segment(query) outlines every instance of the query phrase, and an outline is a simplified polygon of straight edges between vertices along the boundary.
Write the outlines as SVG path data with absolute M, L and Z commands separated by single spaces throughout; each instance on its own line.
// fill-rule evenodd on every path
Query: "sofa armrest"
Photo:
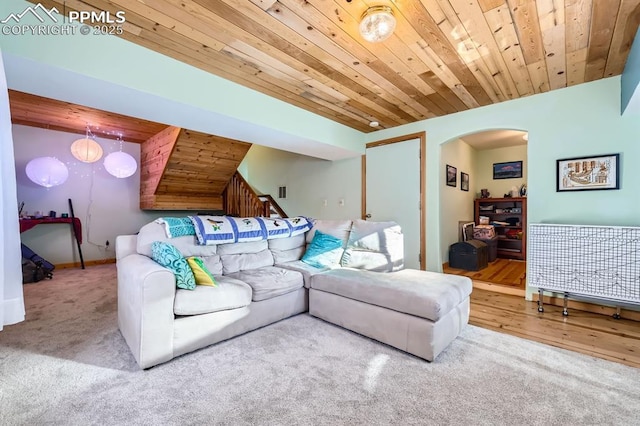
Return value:
M 137 253 L 137 235 L 122 235 L 116 237 L 115 243 L 115 249 L 116 259 L 119 260 L 131 254 Z
M 173 358 L 174 303 L 176 288 L 175 277 L 173 273 L 146 256 L 138 254 L 131 254 L 117 260 L 118 292 L 118 325 L 137 362 L 141 368 L 147 368 L 169 360 Z

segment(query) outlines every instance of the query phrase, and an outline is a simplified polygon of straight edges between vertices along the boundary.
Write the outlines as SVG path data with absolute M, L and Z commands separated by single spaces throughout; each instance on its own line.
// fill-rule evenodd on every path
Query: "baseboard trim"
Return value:
M 610 316 L 612 316 L 617 312 L 615 307 L 601 305 L 572 299 L 568 299 L 567 306 L 569 310 L 569 315 L 571 315 L 571 309 Z M 545 295 L 543 297 L 543 301 L 545 305 L 551 305 L 560 307 L 564 306 L 564 297 L 549 296 Z M 638 311 L 622 308 L 620 314 L 622 318 L 636 321 L 640 321 L 640 311 Z M 532 300 L 536 303 L 539 299 L 539 293 L 532 293 Z
M 85 267 L 89 266 L 93 266 L 107 264 L 111 264 L 116 263 L 116 258 L 107 258 L 109 259 L 93 260 L 84 261 Z M 81 262 L 74 262 L 72 263 L 68 263 L 56 264 L 54 265 L 56 269 L 62 269 L 77 268 L 81 267 Z

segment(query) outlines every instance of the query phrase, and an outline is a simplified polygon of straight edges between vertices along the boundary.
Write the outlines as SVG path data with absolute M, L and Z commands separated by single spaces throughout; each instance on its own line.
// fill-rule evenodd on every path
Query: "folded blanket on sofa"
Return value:
M 194 226 L 199 245 L 208 245 L 235 242 L 246 242 L 278 238 L 284 238 L 301 234 L 311 229 L 313 225 L 310 220 L 304 217 L 286 218 L 288 219 L 259 217 L 241 218 L 225 216 L 189 216 Z
M 172 238 L 189 235 L 194 235 L 196 234 L 193 223 L 189 217 L 163 217 L 155 220 L 155 222 L 160 224 L 164 226 L 166 234 L 168 238 Z

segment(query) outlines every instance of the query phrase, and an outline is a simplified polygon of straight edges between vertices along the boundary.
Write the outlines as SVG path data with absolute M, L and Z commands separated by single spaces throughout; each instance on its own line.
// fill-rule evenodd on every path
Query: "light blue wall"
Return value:
M 368 134 L 370 142 L 425 130 L 427 137 L 427 265 L 429 270 L 441 270 L 443 259 L 441 248 L 440 194 L 442 190 L 440 179 L 445 170 L 440 155 L 440 145 L 462 135 L 490 129 L 521 129 L 529 132 L 528 153 L 528 222 L 628 225 L 640 225 L 640 199 L 637 195 L 640 182 L 640 174 L 635 171 L 636 163 L 640 156 L 640 121 L 635 117 L 625 117 L 620 114 L 620 76 L 502 103 Z M 621 153 L 621 190 L 556 193 L 555 168 L 557 159 L 610 153 Z
M 257 193 L 270 194 L 289 216 L 303 215 L 320 219 L 352 219 L 361 217 L 361 157 L 342 160 L 330 161 L 254 145 L 249 151 L 238 170 Z M 279 186 L 287 186 L 287 199 L 277 199 Z M 343 206 L 339 200 L 344 200 Z
M 621 97 L 622 99 L 621 108 L 624 114 L 630 106 L 631 104 L 636 106 L 631 109 L 635 109 L 634 113 L 640 113 L 640 100 L 637 98 L 640 98 L 640 27 L 637 32 L 633 43 L 622 75 L 621 84 L 622 90 Z

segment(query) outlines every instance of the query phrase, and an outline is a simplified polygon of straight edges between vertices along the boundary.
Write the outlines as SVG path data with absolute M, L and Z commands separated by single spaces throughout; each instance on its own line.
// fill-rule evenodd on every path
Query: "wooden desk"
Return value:
M 38 225 L 45 224 L 53 224 L 66 223 L 71 225 L 72 232 L 77 244 L 78 249 L 81 262 L 82 269 L 85 269 L 83 257 L 81 249 L 82 237 L 82 227 L 80 219 L 76 217 L 72 218 L 56 218 L 45 217 L 38 219 L 19 219 L 20 229 L 20 233 L 24 232 Z

